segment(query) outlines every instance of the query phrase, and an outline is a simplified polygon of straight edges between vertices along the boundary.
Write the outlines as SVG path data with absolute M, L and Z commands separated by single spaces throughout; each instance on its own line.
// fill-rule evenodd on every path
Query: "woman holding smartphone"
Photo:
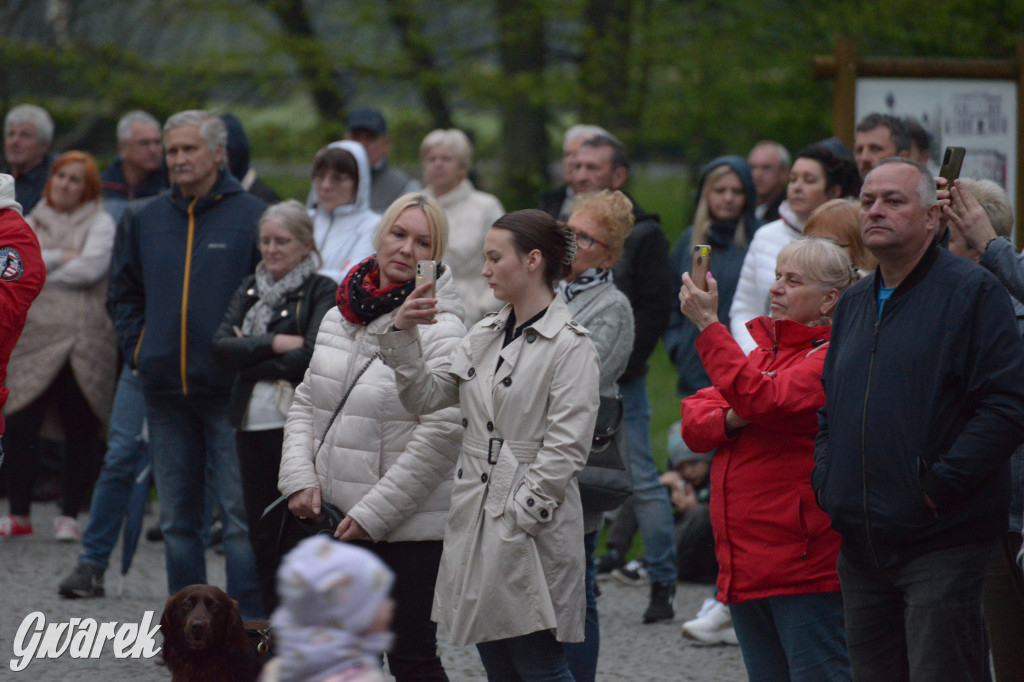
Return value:
M 401 401 L 412 413 L 424 413 L 454 405 L 461 405 L 465 435 L 458 460 L 432 617 L 445 623 L 454 644 L 476 643 L 489 679 L 572 682 L 562 644 L 584 639 L 584 558 L 582 509 L 576 476 L 587 460 L 597 415 L 600 363 L 587 331 L 572 320 L 567 304 L 553 292 L 555 283 L 569 273 L 577 243 L 568 227 L 539 210 L 521 210 L 496 220 L 485 238 L 483 276 L 496 297 L 508 305 L 478 322 L 449 357 L 428 363 L 421 339 L 428 333 L 438 311 L 436 299 L 422 297 L 428 286 L 419 287 L 400 308 L 392 331 L 378 335 L 384 359 L 395 371 Z
M 419 416 L 406 410 L 399 401 L 393 370 L 381 363 L 376 334 L 393 326 L 399 307 L 413 289 L 417 260 L 442 261 L 447 241 L 447 220 L 439 204 L 422 193 L 404 194 L 387 209 L 374 235 L 376 253 L 349 270 L 337 291 L 336 302 L 320 324 L 308 371 L 298 388 L 286 423 L 278 487 L 288 498 L 288 509 L 299 518 L 319 516 L 322 498 L 330 501 L 346 515 L 334 534 L 341 540 L 359 542 L 379 556 L 396 574 L 393 595 L 397 605 L 394 621 L 395 643 L 388 655 L 389 670 L 396 680 L 448 680 L 436 649 L 436 626 L 429 620 L 451 491 L 452 468 L 462 437 L 459 411 L 453 408 Z M 428 361 L 442 361 L 465 335 L 462 310 L 449 268 L 438 265 L 436 323 L 421 334 L 422 352 Z

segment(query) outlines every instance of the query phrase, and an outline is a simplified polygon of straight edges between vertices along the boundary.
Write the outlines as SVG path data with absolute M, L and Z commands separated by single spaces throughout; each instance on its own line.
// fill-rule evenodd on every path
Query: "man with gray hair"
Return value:
M 143 386 L 154 473 L 160 502 L 160 526 L 164 536 L 169 594 L 193 583 L 206 583 L 203 504 L 207 467 L 223 513 L 228 593 L 237 600 L 244 618 L 259 618 L 263 613 L 249 541 L 234 434 L 226 416 L 233 374 L 214 360 L 210 350 L 211 340 L 224 315 L 232 293 L 257 264 L 257 222 L 266 204 L 245 191 L 225 168 L 226 126 L 213 112 L 191 110 L 172 115 L 164 125 L 164 144 L 171 188 L 148 203 L 130 217 L 121 254 L 114 266 L 111 294 L 115 325 L 125 358 L 137 369 Z
M 553 217 L 559 220 L 567 220 L 570 213 L 575 194 L 572 188 L 572 175 L 575 165 L 575 157 L 576 153 L 585 140 L 597 136 L 611 136 L 604 128 L 595 125 L 577 124 L 567 129 L 563 137 L 562 174 L 564 184 L 560 187 L 542 195 L 538 207 Z
M 20 204 L 25 215 L 29 214 L 42 195 L 54 158 L 50 150 L 54 133 L 54 123 L 47 111 L 37 105 L 23 104 L 9 110 L 4 122 L 4 155 L 7 166 L 5 171 L 15 178 L 16 201 Z
M 156 195 L 168 187 L 166 171 L 164 170 L 159 121 L 147 112 L 135 110 L 124 115 L 117 124 L 118 159 L 101 174 L 103 200 L 106 209 L 117 223 L 128 201 Z
M 749 153 L 747 159 L 751 172 L 757 198 L 755 215 L 762 225 L 779 219 L 779 206 L 786 196 L 786 184 L 789 178 L 790 166 L 790 155 L 787 149 L 778 142 L 764 140 L 755 144 Z
M 877 270 L 850 288 L 839 301 L 822 376 L 827 401 L 820 411 L 812 484 L 818 502 L 843 538 L 838 566 L 844 604 L 847 647 L 854 679 L 915 680 L 989 680 L 989 657 L 981 605 L 983 579 L 997 540 L 1007 529 L 1009 493 L 1008 458 L 1024 438 L 1024 351 L 1009 296 L 994 275 L 936 245 L 934 235 L 941 213 L 934 178 L 923 165 L 905 158 L 887 158 L 868 172 L 860 196 L 860 227 L 864 244 L 880 262 Z

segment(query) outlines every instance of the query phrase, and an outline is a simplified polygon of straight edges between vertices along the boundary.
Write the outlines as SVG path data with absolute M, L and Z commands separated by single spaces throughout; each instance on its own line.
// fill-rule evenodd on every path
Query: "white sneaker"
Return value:
M 709 597 L 704 600 L 701 607 L 696 615 L 696 619 L 700 619 L 707 615 L 713 609 L 720 603 L 713 597 Z
M 56 540 L 66 542 L 78 542 L 81 538 L 81 533 L 76 519 L 68 516 L 60 515 L 54 522 L 54 536 Z
M 682 627 L 682 635 L 708 644 L 726 644 L 737 645 L 738 643 L 730 612 L 727 606 L 716 601 L 706 612 L 703 605 L 700 614 L 696 619 L 685 622 Z

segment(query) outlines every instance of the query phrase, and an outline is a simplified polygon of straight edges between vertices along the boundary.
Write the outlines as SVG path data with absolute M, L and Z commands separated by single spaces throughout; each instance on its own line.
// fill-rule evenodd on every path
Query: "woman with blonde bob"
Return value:
M 276 575 L 281 556 L 289 547 L 278 547 L 277 540 L 284 510 L 278 505 L 261 521 L 265 508 L 278 497 L 277 484 L 285 422 L 292 390 L 302 379 L 311 358 L 320 321 L 333 305 L 336 283 L 328 276 L 316 274 L 322 260 L 315 244 L 313 221 L 299 201 L 289 200 L 268 207 L 258 221 L 258 246 L 262 257 L 254 274 L 246 277 L 233 295 L 224 318 L 213 339 L 212 354 L 223 365 L 236 373 L 229 402 L 228 418 L 235 430 L 246 516 L 265 613 L 269 614 L 277 605 Z
M 862 277 L 877 268 L 877 260 L 863 244 L 860 231 L 859 206 L 857 201 L 846 199 L 834 199 L 826 202 L 813 211 L 807 221 L 804 231 L 804 236 L 829 239 L 844 249 Z
M 686 274 L 679 294 L 681 310 L 700 331 L 695 345 L 713 385 L 682 401 L 682 436 L 695 453 L 716 450 L 712 460 L 710 513 L 718 564 L 717 599 L 728 604 L 750 681 L 851 679 L 845 644 L 843 604 L 836 566 L 841 539 L 817 504 L 810 484 L 818 410 L 826 402 L 821 377 L 830 335 L 831 316 L 842 292 L 858 279 L 845 252 L 829 240 L 801 238 L 780 249 L 770 292 L 771 316 L 758 317 L 749 325 L 758 347 L 747 357 L 717 316 L 717 284 L 710 275 L 705 293 Z
M 421 349 L 429 362 L 447 357 L 466 333 L 461 307 L 450 270 L 444 263 L 449 224 L 437 202 L 420 192 L 398 198 L 386 211 L 374 235 L 375 253 L 351 269 L 338 288 L 335 305 L 328 311 L 320 325 L 308 371 L 298 388 L 286 422 L 278 488 L 287 497 L 289 511 L 300 518 L 319 516 L 322 499 L 330 501 L 346 515 L 334 533 L 340 540 L 357 542 L 375 553 L 395 572 L 395 644 L 388 656 L 389 669 L 397 680 L 448 680 L 436 651 L 436 626 L 429 619 L 452 488 L 452 468 L 461 444 L 463 431 L 457 407 L 422 415 L 410 414 L 399 401 L 394 371 L 381 361 L 376 334 L 392 328 L 398 310 L 414 287 L 417 260 L 438 261 L 436 322 L 420 332 Z

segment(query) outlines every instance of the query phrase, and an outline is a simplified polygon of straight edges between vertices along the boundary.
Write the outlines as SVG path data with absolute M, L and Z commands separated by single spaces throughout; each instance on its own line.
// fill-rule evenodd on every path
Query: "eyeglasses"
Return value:
M 595 243 L 607 249 L 611 247 L 606 243 L 599 240 L 584 232 L 578 230 L 574 230 L 574 234 L 578 245 L 585 249 L 591 249 Z

